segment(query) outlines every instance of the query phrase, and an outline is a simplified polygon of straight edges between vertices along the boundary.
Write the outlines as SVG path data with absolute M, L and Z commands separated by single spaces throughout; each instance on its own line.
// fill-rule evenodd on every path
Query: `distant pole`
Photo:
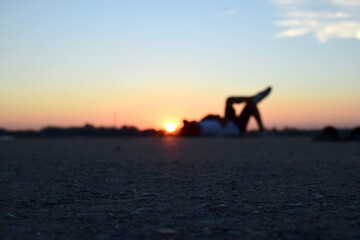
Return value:
M 115 110 L 113 113 L 113 122 L 114 128 L 117 128 L 117 113 Z

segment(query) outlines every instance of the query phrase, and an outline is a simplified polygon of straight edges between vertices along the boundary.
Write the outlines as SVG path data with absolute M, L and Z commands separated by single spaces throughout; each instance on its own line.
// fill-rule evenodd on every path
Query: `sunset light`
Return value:
M 143 0 L 137 1 L 95 0 L 85 6 L 77 1 L 0 1 L 0 129 L 18 130 L 23 129 L 38 130 L 47 126 L 69 127 L 90 124 L 97 127 L 111 127 L 133 126 L 140 130 L 154 129 L 174 133 L 182 127 L 183 120 L 198 121 L 210 114 L 224 116 L 225 99 L 230 96 L 250 96 L 270 85 L 275 89 L 268 99 L 259 105 L 264 127 L 271 129 L 298 128 L 315 129 L 330 125 L 342 128 L 353 128 L 360 123 L 360 72 L 359 68 L 360 42 L 360 0 L 321 0 L 207 1 L 169 1 L 163 0 L 149 1 Z M 249 129 L 257 129 L 254 118 L 250 118 Z M 240 114 L 243 104 L 236 104 L 236 113 Z M 165 128 L 166 123 L 174 123 L 170 128 Z
M 176 128 L 174 123 L 167 123 L 165 126 L 165 130 L 170 133 L 174 132 Z
M 1 224 L 0 239 L 61 239 L 115 239 L 160 238 L 273 239 L 360 239 L 360 81 L 360 0 L 190 0 L 180 1 L 158 0 L 77 0 L 0 0 L 0 206 Z

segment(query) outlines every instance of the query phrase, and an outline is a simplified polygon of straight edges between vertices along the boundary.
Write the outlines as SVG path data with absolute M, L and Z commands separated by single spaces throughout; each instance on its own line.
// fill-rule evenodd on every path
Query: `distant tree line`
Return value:
M 160 130 L 150 129 L 140 130 L 135 127 L 131 126 L 124 126 L 120 128 L 108 127 L 95 127 L 89 124 L 87 124 L 81 127 L 57 127 L 49 126 L 37 131 L 35 130 L 16 130 L 12 131 L 4 129 L 0 129 L 0 135 L 4 136 L 27 137 L 111 137 L 150 136 L 163 136 L 164 132 Z
M 43 138 L 54 137 L 144 137 L 163 136 L 165 135 L 164 131 L 152 129 L 140 130 L 133 126 L 124 126 L 120 128 L 110 127 L 95 127 L 90 124 L 86 124 L 81 127 L 57 127 L 49 126 L 37 131 L 35 130 L 7 130 L 3 128 L 0 128 L 0 136 L 5 137 L 33 137 L 38 138 L 45 137 Z M 360 127 L 356 127 L 352 129 L 337 129 L 331 126 L 327 126 L 321 130 L 307 130 L 292 128 L 285 128 L 282 130 L 273 129 L 266 132 L 265 136 L 288 137 L 288 136 L 297 137 L 312 137 L 316 141 L 360 141 Z M 245 135 L 249 137 L 255 136 L 259 136 L 259 131 L 250 131 Z M 187 135 L 183 135 L 181 130 L 176 134 L 171 134 L 174 136 L 189 136 Z

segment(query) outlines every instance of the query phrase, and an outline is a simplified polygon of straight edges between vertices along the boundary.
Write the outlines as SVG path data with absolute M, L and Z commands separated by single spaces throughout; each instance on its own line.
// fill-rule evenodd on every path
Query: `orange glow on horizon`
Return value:
M 0 128 L 13 129 L 40 129 L 49 125 L 62 127 L 81 126 L 88 123 L 98 127 L 111 127 L 134 126 L 141 130 L 150 129 L 163 129 L 167 123 L 174 123 L 176 130 L 181 128 L 183 119 L 190 121 L 199 121 L 208 114 L 224 116 L 224 104 L 228 91 L 220 89 L 218 93 L 209 93 L 199 92 L 195 89 L 184 91 L 180 89 L 165 91 L 161 91 L 157 89 L 145 92 L 139 91 L 129 91 L 121 95 L 110 92 L 106 96 L 97 94 L 93 91 L 89 91 L 76 95 L 77 91 L 69 93 L 66 98 L 59 93 L 53 92 L 45 94 L 40 92 L 32 96 L 27 92 L 21 93 L 21 100 L 8 93 L 9 101 L 1 103 Z M 358 125 L 360 117 L 359 98 L 355 93 L 346 93 L 330 91 L 330 93 L 314 93 L 302 88 L 299 95 L 294 91 L 278 87 L 269 97 L 258 105 L 265 128 L 271 129 L 275 127 L 281 129 L 285 127 L 308 128 L 321 128 L 327 125 L 333 125 L 337 127 L 347 127 L 351 128 Z M 259 129 L 256 123 L 252 117 L 247 129 Z M 240 104 L 236 106 L 236 114 L 239 115 L 244 105 Z M 242 92 L 257 92 L 254 90 L 242 90 Z

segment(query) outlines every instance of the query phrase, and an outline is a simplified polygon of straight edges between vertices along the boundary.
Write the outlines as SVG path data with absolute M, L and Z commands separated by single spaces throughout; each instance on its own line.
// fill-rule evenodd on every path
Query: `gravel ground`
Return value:
M 0 141 L 0 239 L 215 239 L 360 239 L 360 142 L 313 142 L 307 138 L 168 138 L 48 139 L 18 139 L 11 141 Z

